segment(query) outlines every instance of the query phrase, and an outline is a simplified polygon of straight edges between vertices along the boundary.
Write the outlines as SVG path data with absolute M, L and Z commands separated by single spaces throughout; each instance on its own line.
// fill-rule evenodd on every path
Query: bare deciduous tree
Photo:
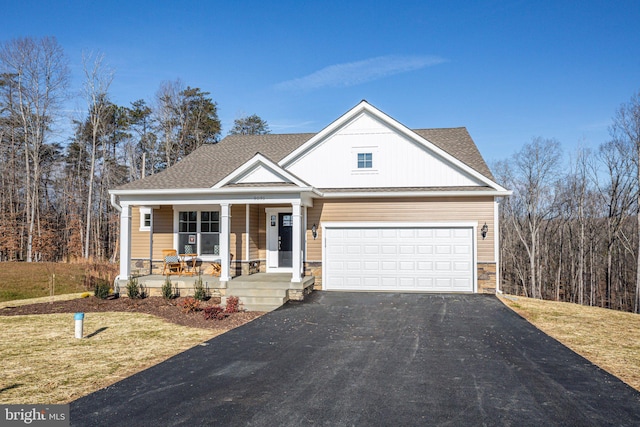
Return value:
M 638 313 L 640 309 L 640 91 L 632 96 L 629 102 L 621 105 L 615 115 L 611 129 L 611 133 L 615 140 L 628 154 L 634 165 L 635 193 L 636 209 L 635 213 L 637 223 L 638 245 L 636 248 L 636 269 L 635 292 L 634 312 Z
M 559 143 L 555 140 L 549 139 L 535 138 L 532 142 L 526 145 L 513 156 L 512 163 L 514 172 L 511 176 L 511 181 L 506 183 L 514 192 L 515 196 L 506 203 L 505 207 L 509 210 L 507 217 L 520 241 L 526 250 L 529 262 L 529 287 L 530 295 L 535 298 L 541 298 L 541 282 L 538 269 L 539 245 L 540 231 L 544 221 L 551 219 L 554 214 L 556 206 L 554 183 L 558 179 L 560 152 Z
M 26 182 L 25 210 L 27 227 L 26 261 L 34 261 L 33 244 L 34 237 L 39 230 L 35 229 L 39 221 L 39 213 L 41 174 L 41 155 L 54 121 L 62 103 L 66 97 L 69 78 L 67 60 L 62 48 L 54 37 L 45 37 L 41 39 L 27 38 L 14 39 L 0 46 L 0 65 L 2 74 L 11 75 L 10 83 L 13 87 L 13 97 L 15 111 L 20 120 L 24 159 L 24 171 Z
M 97 153 L 99 141 L 106 131 L 105 115 L 109 108 L 108 91 L 114 76 L 114 71 L 107 66 L 103 64 L 104 59 L 104 55 L 83 54 L 83 68 L 85 76 L 84 89 L 84 95 L 88 105 L 89 117 L 88 117 L 91 128 L 90 169 L 88 187 L 84 247 L 83 254 L 84 258 L 89 258 L 90 254 L 91 228 L 91 221 L 93 210 L 92 206 Z

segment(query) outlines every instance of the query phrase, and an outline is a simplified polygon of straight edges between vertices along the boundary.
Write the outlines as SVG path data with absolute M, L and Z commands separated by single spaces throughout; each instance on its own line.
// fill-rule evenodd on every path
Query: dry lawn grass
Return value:
M 8 307 L 16 307 L 38 303 L 46 303 L 54 301 L 63 301 L 70 300 L 78 298 L 82 298 L 83 296 L 88 294 L 89 296 L 93 295 L 93 292 L 77 292 L 79 293 L 74 293 L 58 295 L 44 297 L 25 299 L 15 300 L 0 302 L 0 309 Z
M 2 363 L 2 375 L 0 379 L 0 404 L 45 404 L 66 403 L 111 384 L 218 335 L 224 331 L 188 328 L 163 321 L 151 315 L 128 313 L 89 313 L 85 315 L 84 327 L 85 339 L 74 339 L 74 316 L 68 314 L 59 314 L 0 317 L 0 359 Z
M 640 391 L 640 316 L 635 314 L 563 302 L 545 301 L 522 297 L 504 296 L 501 300 L 507 305 L 535 326 L 593 363 L 612 374 L 636 389 Z
M 116 273 L 117 265 L 106 263 L 63 263 L 35 262 L 31 263 L 23 262 L 0 262 L 0 301 L 43 297 L 51 295 L 51 288 L 53 276 L 55 275 L 54 287 L 53 291 L 55 295 L 80 292 L 93 289 L 92 286 L 99 281 L 105 281 L 111 284 Z

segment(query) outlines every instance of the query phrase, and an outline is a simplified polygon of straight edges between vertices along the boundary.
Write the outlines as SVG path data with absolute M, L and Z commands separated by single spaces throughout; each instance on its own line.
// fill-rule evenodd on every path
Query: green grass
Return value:
M 115 275 L 115 265 L 88 263 L 83 264 L 67 263 L 37 263 L 15 262 L 1 262 L 0 267 L 0 302 L 50 296 L 52 279 L 55 274 L 54 295 L 82 292 L 90 289 L 99 280 L 106 280 L 111 283 Z

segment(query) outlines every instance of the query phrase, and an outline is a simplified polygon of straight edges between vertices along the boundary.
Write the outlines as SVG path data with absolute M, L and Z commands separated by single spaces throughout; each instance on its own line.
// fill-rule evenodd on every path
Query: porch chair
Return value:
M 184 245 L 184 254 L 181 254 L 183 265 L 183 273 L 186 275 L 194 275 L 198 272 L 196 271 L 197 265 L 197 254 L 194 250 L 192 245 Z M 189 258 L 189 260 L 186 259 Z
M 182 275 L 183 268 L 182 263 L 175 249 L 162 249 L 163 259 L 163 275 L 169 275 L 172 273 L 178 273 L 178 275 Z

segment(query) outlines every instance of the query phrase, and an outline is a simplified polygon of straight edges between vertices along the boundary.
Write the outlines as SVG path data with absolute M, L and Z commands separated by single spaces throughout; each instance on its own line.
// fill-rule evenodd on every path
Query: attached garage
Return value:
M 324 288 L 328 290 L 395 291 L 442 292 L 475 292 L 475 225 L 468 223 L 455 224 L 341 223 L 323 224 L 323 243 L 324 253 L 323 268 Z

